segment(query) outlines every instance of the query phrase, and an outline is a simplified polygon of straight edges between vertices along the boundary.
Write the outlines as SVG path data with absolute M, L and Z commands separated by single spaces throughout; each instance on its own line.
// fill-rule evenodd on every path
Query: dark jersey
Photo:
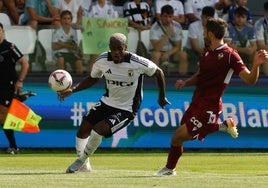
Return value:
M 17 79 L 17 75 L 15 67 L 18 60 L 23 57 L 23 55 L 14 44 L 4 40 L 0 45 L 0 88 L 3 89 L 7 88 L 10 85 L 14 84 L 14 83 Z

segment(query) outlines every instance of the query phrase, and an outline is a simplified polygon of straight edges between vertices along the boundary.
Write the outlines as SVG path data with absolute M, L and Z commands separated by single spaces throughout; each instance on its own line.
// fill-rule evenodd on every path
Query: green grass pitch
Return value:
M 32 187 L 36 188 L 41 187 L 50 188 L 86 187 L 113 188 L 129 188 L 136 187 L 140 188 L 161 187 L 166 188 L 170 187 L 191 188 L 199 187 L 197 188 L 208 187 L 215 188 L 219 187 L 226 188 L 234 188 L 238 187 L 245 188 L 249 187 L 268 188 L 268 152 L 229 152 L 204 152 L 196 151 L 185 152 L 181 158 L 177 166 L 177 176 L 169 177 L 154 177 L 153 174 L 166 163 L 167 151 L 154 152 L 150 150 L 148 151 L 136 152 L 107 150 L 107 151 L 98 150 L 91 158 L 91 164 L 94 170 L 92 173 L 87 173 L 65 174 L 66 169 L 76 158 L 74 151 L 62 152 L 53 151 L 41 152 L 33 150 L 33 152 L 23 153 L 16 155 L 8 155 L 0 152 L 0 188 L 10 187 L 14 187 L 18 188 L 23 187 L 27 188 Z

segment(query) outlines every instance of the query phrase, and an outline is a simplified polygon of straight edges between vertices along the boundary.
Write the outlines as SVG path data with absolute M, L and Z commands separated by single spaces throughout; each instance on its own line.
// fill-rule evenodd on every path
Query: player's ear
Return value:
M 215 36 L 211 31 L 207 31 L 207 34 L 209 38 L 215 38 Z

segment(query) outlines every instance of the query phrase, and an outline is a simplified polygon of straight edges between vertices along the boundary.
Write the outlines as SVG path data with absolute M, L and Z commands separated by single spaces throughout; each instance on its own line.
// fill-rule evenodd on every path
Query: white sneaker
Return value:
M 233 119 L 231 118 L 228 119 L 223 122 L 226 126 L 227 127 L 226 132 L 230 134 L 233 138 L 237 138 L 238 136 L 238 132 L 237 127 Z
M 85 162 L 79 170 L 79 172 L 92 172 L 92 168 L 90 164 L 89 160 L 86 160 Z
M 67 168 L 66 173 L 74 173 L 78 172 L 83 165 L 84 163 L 84 161 L 82 161 L 79 159 L 78 159 Z
M 158 177 L 165 176 L 172 176 L 176 175 L 176 170 L 175 169 L 171 169 L 164 167 L 163 168 L 158 171 L 158 172 L 153 175 L 156 176 L 160 176 Z

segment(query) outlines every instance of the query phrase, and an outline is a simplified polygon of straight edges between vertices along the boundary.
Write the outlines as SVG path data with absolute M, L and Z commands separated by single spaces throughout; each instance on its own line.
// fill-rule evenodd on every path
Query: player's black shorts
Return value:
M 90 109 L 86 116 L 84 116 L 84 120 L 85 120 L 89 121 L 92 125 L 96 125 L 99 122 L 103 120 L 105 120 L 111 127 L 111 135 L 107 136 L 108 137 L 112 136 L 112 134 L 113 134 L 126 126 L 134 119 L 135 115 L 132 113 L 128 111 L 123 110 L 111 107 L 100 101 L 94 106 Z
M 10 86 L 10 87 L 4 89 L 0 89 L 0 104 L 4 106 L 9 107 L 11 104 L 12 100 L 14 97 L 14 86 Z

